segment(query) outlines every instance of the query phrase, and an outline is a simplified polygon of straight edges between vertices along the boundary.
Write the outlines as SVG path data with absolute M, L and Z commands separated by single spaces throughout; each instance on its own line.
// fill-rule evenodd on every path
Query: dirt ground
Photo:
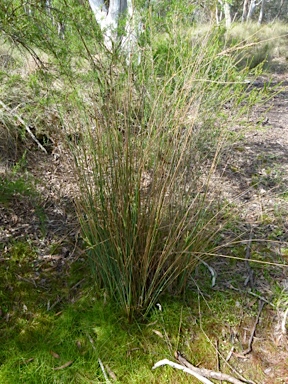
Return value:
M 250 226 L 253 237 L 277 239 L 277 244 L 269 248 L 277 262 L 288 263 L 288 257 L 288 188 L 288 66 L 284 63 L 276 64 L 277 70 L 272 77 L 272 86 L 281 84 L 279 93 L 266 105 L 251 113 L 251 123 L 256 123 L 261 115 L 262 122 L 257 129 L 248 131 L 225 155 L 225 166 L 219 171 L 219 175 L 223 196 L 241 207 L 241 216 L 246 226 Z M 60 266 L 71 260 L 77 252 L 79 230 L 72 208 L 73 186 L 74 180 L 72 167 L 60 160 L 65 154 L 60 146 L 53 149 L 50 154 L 43 154 L 39 150 L 30 152 L 27 157 L 27 166 L 30 172 L 38 180 L 37 187 L 42 195 L 40 206 L 45 216 L 45 230 L 37 209 L 37 201 L 29 196 L 19 199 L 16 195 L 12 204 L 0 206 L 0 242 L 8 246 L 11 240 L 28 238 L 38 250 L 39 260 L 44 258 Z M 259 370 L 262 384 L 288 383 L 288 342 L 287 335 L 281 327 L 285 311 L 288 305 L 288 268 L 273 267 L 271 272 L 286 298 L 278 307 L 265 303 L 263 310 L 260 314 L 253 343 L 252 351 L 243 356 L 231 355 L 230 364 L 238 369 L 244 377 L 251 371 L 251 365 Z M 217 289 L 243 289 L 247 294 L 247 284 L 236 287 L 224 276 L 231 273 L 229 263 L 224 260 L 212 264 L 218 274 Z M 269 302 L 273 296 L 268 282 L 255 272 L 253 286 L 258 293 L 256 297 L 250 296 L 254 300 L 264 297 Z M 239 332 L 242 338 L 248 339 L 253 323 L 253 319 L 250 324 L 246 324 Z M 239 272 L 248 275 L 251 271 L 243 262 L 238 264 Z M 58 249 L 57 255 L 51 255 L 51 244 L 57 244 Z M 254 85 L 261 87 L 266 79 L 261 77 Z M 2 164 L 0 172 L 4 175 L 7 164 Z
M 249 373 L 254 369 L 254 381 L 265 384 L 288 383 L 288 353 L 287 320 L 285 329 L 283 319 L 288 310 L 288 270 L 287 266 L 288 218 L 288 73 L 287 64 L 275 63 L 275 71 L 272 76 L 271 88 L 281 84 L 279 93 L 267 104 L 255 109 L 251 114 L 250 119 L 252 123 L 259 123 L 259 115 L 261 123 L 255 130 L 249 130 L 224 157 L 223 168 L 219 170 L 217 184 L 221 185 L 221 190 L 224 197 L 240 208 L 240 215 L 243 220 L 243 225 L 247 227 L 250 232 L 250 245 L 248 235 L 243 257 L 249 253 L 249 248 L 255 239 L 268 240 L 273 238 L 268 249 L 263 246 L 262 250 L 272 262 L 286 263 L 286 267 L 270 267 L 271 276 L 267 280 L 261 272 L 252 271 L 253 281 L 249 289 L 249 275 L 251 271 L 248 265 L 241 262 L 236 265 L 237 272 L 243 275 L 243 282 L 236 287 L 231 278 L 231 269 L 225 261 L 216 261 L 212 264 L 219 276 L 218 289 L 236 289 L 253 298 L 250 294 L 250 289 L 256 290 L 260 296 L 269 302 L 273 300 L 272 281 L 276 282 L 282 293 L 282 298 L 277 305 L 272 307 L 266 303 L 257 323 L 255 336 L 251 352 L 244 357 L 236 353 L 231 361 L 232 366 L 236 367 L 244 376 L 249 377 Z M 253 323 L 248 324 L 244 322 L 239 330 L 229 330 L 231 338 L 234 334 L 241 335 L 243 345 L 247 345 L 247 335 L 253 327 Z M 264 77 L 258 79 L 254 86 L 261 87 L 268 78 Z M 259 376 L 255 375 L 255 370 L 259 372 Z

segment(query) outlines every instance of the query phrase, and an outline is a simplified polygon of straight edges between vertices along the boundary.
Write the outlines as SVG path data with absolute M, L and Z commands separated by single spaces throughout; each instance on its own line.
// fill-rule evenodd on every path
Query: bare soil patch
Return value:
M 288 218 L 288 107 L 288 73 L 281 68 L 281 72 L 273 75 L 270 87 L 279 87 L 279 92 L 268 104 L 254 110 L 251 114 L 250 119 L 255 128 L 245 132 L 241 138 L 224 156 L 215 184 L 225 198 L 239 208 L 239 213 L 242 220 L 239 224 L 239 232 L 244 233 L 244 244 L 242 253 L 235 255 L 244 258 L 248 255 L 253 259 L 253 255 L 262 255 L 271 262 L 287 264 Z M 250 379 L 264 384 L 288 383 L 288 358 L 287 327 L 283 333 L 283 323 L 284 313 L 287 308 L 288 282 L 288 267 L 262 266 L 254 263 L 252 267 L 250 263 L 236 262 L 232 267 L 230 262 L 226 260 L 215 260 L 212 264 L 218 275 L 215 289 L 226 292 L 232 289 L 243 293 L 246 302 L 243 306 L 243 317 L 239 319 L 239 326 L 234 329 L 223 323 L 223 332 L 230 341 L 236 337 L 235 348 L 238 353 L 232 354 L 231 364 Z M 251 318 L 245 316 L 252 304 L 256 311 L 261 298 L 267 300 L 257 325 L 251 353 L 241 357 L 241 351 L 246 349 L 256 315 Z M 268 79 L 263 77 L 254 85 L 261 88 Z M 279 301 L 275 300 L 275 285 L 281 293 Z M 249 246 L 249 237 L 252 233 L 252 241 Z M 258 292 L 255 297 L 252 292 Z

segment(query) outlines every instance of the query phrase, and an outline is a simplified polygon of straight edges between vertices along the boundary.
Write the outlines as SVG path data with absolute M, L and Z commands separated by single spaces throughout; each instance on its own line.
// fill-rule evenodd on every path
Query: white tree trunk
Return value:
M 231 19 L 231 15 L 230 4 L 226 1 L 228 0 L 218 0 L 218 1 L 221 6 L 221 11 L 223 8 L 224 13 L 225 21 L 226 28 L 230 28 L 232 20 Z M 217 10 L 217 6 L 216 4 L 216 8 Z
M 256 0 L 251 0 L 248 13 L 247 17 L 247 21 L 251 20 L 251 19 L 253 15 L 257 4 L 256 5 Z
M 247 18 L 248 8 L 248 0 L 244 0 L 243 7 L 242 16 L 241 21 L 244 22 L 245 22 Z
M 262 0 L 261 7 L 259 15 L 258 22 L 259 25 L 262 24 L 263 19 L 264 15 L 265 1 L 266 0 Z
M 224 10 L 225 20 L 226 27 L 227 29 L 231 27 L 231 14 L 230 5 L 229 3 L 225 1 L 223 6 Z
M 127 55 L 130 56 L 131 52 L 137 41 L 137 31 L 139 27 L 136 23 L 133 10 L 132 0 L 110 0 L 109 9 L 107 10 L 104 0 L 89 0 L 90 6 L 95 16 L 97 22 L 103 34 L 105 47 L 110 51 L 111 51 L 115 43 L 119 43 Z M 125 34 L 120 42 L 117 32 L 118 23 L 120 18 L 126 15 Z
M 219 25 L 220 21 L 219 22 L 218 8 L 217 3 L 215 9 L 215 14 L 216 24 Z

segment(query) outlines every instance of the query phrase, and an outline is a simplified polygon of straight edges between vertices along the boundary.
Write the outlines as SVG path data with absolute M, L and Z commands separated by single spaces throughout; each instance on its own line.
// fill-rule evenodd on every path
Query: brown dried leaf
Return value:
M 66 368 L 73 364 L 73 361 L 69 361 L 67 362 L 61 366 L 54 368 L 53 367 L 54 371 L 59 370 L 61 370 Z
M 28 359 L 23 362 L 23 364 L 27 364 L 34 361 L 34 358 L 30 358 Z
M 51 350 L 50 351 L 49 353 L 54 357 L 54 358 L 59 359 L 60 357 L 57 353 Z
M 106 364 L 105 366 L 106 370 L 111 378 L 112 380 L 116 381 L 117 379 L 116 375 L 115 374 L 110 367 Z
M 12 214 L 11 217 L 11 224 L 13 225 L 17 224 L 18 220 L 19 220 L 17 215 L 16 214 Z
M 158 336 L 163 339 L 164 337 L 160 331 L 153 329 L 152 332 L 156 334 Z

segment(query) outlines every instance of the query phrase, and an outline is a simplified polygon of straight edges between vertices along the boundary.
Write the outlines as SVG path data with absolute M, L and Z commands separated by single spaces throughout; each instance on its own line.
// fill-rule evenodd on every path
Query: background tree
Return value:
M 137 34 L 141 28 L 140 24 L 136 22 L 135 15 L 132 3 L 132 0 L 109 0 L 108 9 L 104 0 L 89 0 L 89 3 L 99 26 L 103 34 L 105 47 L 110 51 L 112 50 L 115 45 L 119 45 L 125 52 L 129 56 L 137 41 Z

